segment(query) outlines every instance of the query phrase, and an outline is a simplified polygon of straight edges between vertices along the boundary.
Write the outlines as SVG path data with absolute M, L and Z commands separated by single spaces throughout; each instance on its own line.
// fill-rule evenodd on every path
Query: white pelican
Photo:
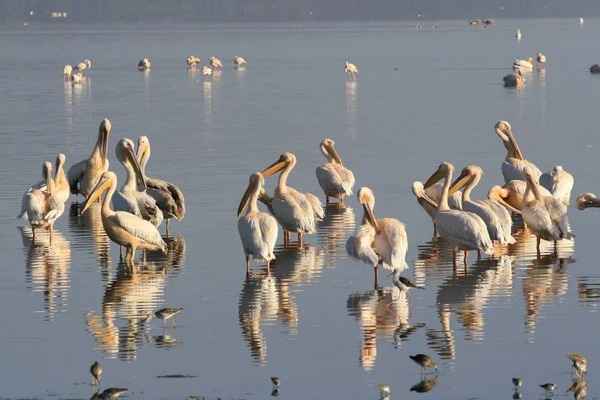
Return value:
M 275 257 L 273 251 L 276 243 L 278 232 L 277 222 L 274 217 L 264 212 L 259 211 L 257 203 L 259 194 L 264 184 L 264 179 L 261 173 L 256 172 L 251 175 L 249 181 L 249 185 L 242 198 L 237 211 L 238 221 L 238 230 L 245 254 L 246 260 L 246 273 L 249 274 L 250 256 L 255 260 L 267 262 L 267 272 L 270 276 L 270 263 Z M 240 217 L 246 206 L 248 206 L 248 210 L 244 216 Z
M 71 82 L 74 84 L 79 84 L 83 82 L 83 74 L 80 72 L 73 72 L 71 76 Z
M 209 60 L 211 65 L 214 69 L 220 68 L 222 69 L 223 67 L 222 62 L 217 58 L 213 56 L 211 56 Z
M 151 65 L 151 63 L 147 58 L 143 58 L 143 59 L 139 61 L 138 66 L 138 70 L 143 71 L 150 69 Z
M 180 221 L 185 217 L 185 199 L 183 194 L 178 187 L 168 182 L 158 179 L 146 177 L 146 166 L 151 154 L 149 139 L 145 136 L 140 136 L 138 140 L 137 158 L 140 166 L 142 174 L 145 180 L 147 188 L 146 192 L 155 199 L 158 206 L 162 212 L 163 216 L 166 220 L 166 232 L 169 236 L 169 230 L 170 220 L 174 218 Z
M 353 64 L 346 61 L 344 71 L 347 72 L 349 77 L 351 76 L 354 79 L 352 80 L 356 80 L 356 75 L 358 72 L 358 68 Z
M 512 64 L 512 68 L 515 70 L 532 71 L 534 68 L 536 64 L 535 60 L 530 57 L 526 60 L 518 59 Z
M 428 188 L 443 178 L 445 179 L 441 198 L 435 216 L 435 220 L 440 236 L 453 246 L 453 261 L 455 264 L 457 252 L 460 249 L 465 251 L 465 267 L 467 264 L 468 250 L 476 250 L 493 256 L 494 250 L 493 244 L 489 236 L 487 228 L 483 220 L 477 215 L 469 212 L 454 210 L 450 210 L 448 203 L 448 194 L 454 168 L 450 163 L 444 162 L 439 167 L 437 171 L 429 178 L 423 187 Z
M 522 74 L 520 69 L 518 70 L 516 74 L 510 74 L 506 75 L 503 79 L 504 85 L 506 87 L 521 87 L 525 84 L 525 79 Z
M 583 210 L 587 208 L 592 207 L 596 208 L 600 207 L 600 200 L 595 194 L 591 193 L 583 193 L 578 196 L 578 197 L 576 201 L 576 206 L 578 210 Z
M 542 174 L 539 178 L 540 185 L 549 191 L 552 196 L 562 201 L 568 205 L 570 201 L 571 192 L 574 184 L 574 179 L 572 175 L 564 170 L 561 166 L 555 166 L 553 170 L 547 173 Z
M 200 63 L 200 58 L 193 56 L 195 55 L 190 55 L 187 59 L 186 61 L 188 66 L 192 67 L 196 66 L 196 64 Z
M 73 71 L 73 67 L 70 65 L 65 65 L 63 68 L 63 76 L 64 80 L 69 80 L 71 79 L 71 75 Z
M 102 202 L 101 216 L 104 229 L 108 237 L 114 242 L 127 248 L 125 261 L 133 261 L 136 249 L 140 249 L 154 251 L 161 250 L 165 255 L 167 252 L 167 246 L 156 227 L 149 222 L 138 217 L 130 213 L 121 211 L 116 212 L 110 209 L 110 204 L 117 187 L 117 177 L 113 172 L 109 171 L 103 173 L 94 189 L 85 203 L 82 213 L 86 211 L 96 199 L 100 197 L 103 191 L 109 189 Z
M 129 139 L 123 138 L 118 142 L 115 150 L 117 158 L 121 163 L 127 172 L 127 177 L 119 192 L 116 192 L 113 198 L 113 207 L 115 211 L 122 211 L 129 212 L 151 223 L 157 227 L 163 222 L 163 213 L 159 208 L 155 199 L 145 192 L 146 182 L 135 154 L 134 143 Z M 142 187 L 142 191 L 138 191 L 138 181 Z
M 35 235 L 36 229 L 48 229 L 50 236 L 50 243 L 52 243 L 53 225 L 56 220 L 64 211 L 64 202 L 58 201 L 55 195 L 55 190 L 54 181 L 51 175 L 52 167 L 50 162 L 43 163 L 43 174 L 47 190 L 43 191 L 39 189 L 34 189 L 25 193 L 23 200 L 23 207 L 26 211 L 27 217 L 31 225 L 33 237 L 33 243 L 35 243 Z
M 344 196 L 352 195 L 355 179 L 352 171 L 344 167 L 341 159 L 334 146 L 335 142 L 330 139 L 324 139 L 320 144 L 320 149 L 325 158 L 329 161 L 316 169 L 316 176 L 320 185 L 324 192 L 326 197 L 326 204 L 329 204 L 329 197 L 339 198 L 341 203 L 344 203 Z
M 589 68 L 590 72 L 596 74 L 596 73 L 600 73 L 600 64 L 594 64 Z
M 437 183 L 425 189 L 423 184 L 416 180 L 412 185 L 412 193 L 416 196 L 417 201 L 432 219 L 434 230 L 433 237 L 437 237 L 437 229 L 434 216 L 437 211 L 437 206 L 440 202 L 443 186 L 441 183 Z M 462 210 L 462 192 L 456 192 L 448 197 L 449 208 L 456 210 Z M 425 196 L 432 200 L 433 202 L 424 199 Z
M 243 58 L 238 56 L 234 56 L 234 64 L 237 66 L 241 66 L 247 64 L 246 60 Z
M 311 234 L 316 232 L 315 225 L 316 217 L 324 218 L 324 211 L 320 202 L 314 195 L 301 193 L 294 189 L 287 186 L 287 180 L 290 173 L 296 164 L 296 158 L 294 154 L 290 153 L 283 153 L 277 161 L 265 169 L 262 173 L 264 177 L 270 176 L 282 170 L 272 201 L 272 205 L 273 215 L 281 225 L 284 231 L 284 243 L 289 243 L 289 232 L 298 232 L 298 244 L 302 247 L 302 236 L 304 233 Z
M 348 238 L 346 245 L 348 255 L 353 259 L 361 261 L 374 268 L 374 287 L 378 289 L 378 267 L 380 263 L 385 269 L 401 271 L 408 268 L 405 259 L 408 246 L 407 241 L 407 235 L 404 224 L 396 219 L 391 218 L 375 219 L 373 212 L 375 199 L 372 191 L 366 187 L 362 187 L 357 194 L 358 201 L 363 205 L 364 212 L 361 225 L 356 235 Z
M 582 25 L 584 24 L 584 19 L 581 17 L 579 19 L 578 17 L 578 22 L 581 26 Z
M 80 72 L 85 71 L 83 70 L 87 69 L 87 64 L 85 62 L 81 62 L 76 65 L 74 69 Z
M 511 230 L 513 223 L 510 215 L 505 207 L 499 203 L 504 202 L 501 197 L 496 200 L 471 200 L 470 196 L 471 192 L 479 182 L 483 173 L 482 169 L 474 164 L 463 169 L 460 176 L 454 182 L 448 191 L 450 195 L 464 187 L 462 199 L 462 210 L 473 213 L 477 215 L 483 220 L 486 225 L 490 239 L 496 240 L 501 244 L 514 244 L 516 240 L 512 237 Z
M 209 67 L 205 66 L 203 68 L 203 75 L 208 76 L 212 75 L 213 74 L 213 70 Z
M 545 64 L 547 59 L 545 58 L 547 57 L 540 52 L 539 51 L 536 55 L 536 59 L 538 63 Z
M 87 199 L 95 186 L 103 172 L 107 171 L 109 167 L 109 162 L 107 158 L 108 154 L 108 141 L 111 128 L 111 123 L 107 118 L 100 123 L 97 141 L 93 151 L 89 158 L 79 162 L 71 166 L 68 171 L 68 177 L 71 193 L 76 195 L 81 194 Z
M 534 164 L 524 159 L 519 147 L 512 133 L 511 125 L 506 121 L 498 121 L 495 126 L 495 132 L 503 142 L 505 147 L 507 150 L 507 154 L 502 165 L 502 171 L 506 184 L 512 180 L 524 180 L 523 171 L 524 168 L 529 167 L 537 180 L 542 173 Z
M 517 32 L 515 36 L 518 39 L 516 40 L 521 40 L 522 36 L 520 29 L 517 29 Z
M 526 190 L 526 182 L 519 180 L 513 180 L 502 186 L 497 185 L 491 188 L 488 192 L 488 199 L 497 201 L 510 211 L 519 214 L 521 213 L 522 201 L 523 196 Z M 542 187 L 539 187 L 540 193 L 544 196 L 551 196 L 551 193 Z
M 537 251 L 540 252 L 540 239 L 554 242 L 556 252 L 557 241 L 564 238 L 569 239 L 575 236 L 570 232 L 570 226 L 567 214 L 567 205 L 560 200 L 550 196 L 545 197 L 540 194 L 539 185 L 536 178 L 531 172 L 529 168 L 525 168 L 524 173 L 526 179 L 527 187 L 523 200 L 521 211 L 523 219 L 527 224 L 529 229 L 534 233 L 537 238 Z

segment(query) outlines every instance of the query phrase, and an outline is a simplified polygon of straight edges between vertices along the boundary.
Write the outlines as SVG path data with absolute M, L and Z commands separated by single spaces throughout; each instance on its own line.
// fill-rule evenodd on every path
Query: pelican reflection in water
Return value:
M 354 232 L 355 226 L 355 214 L 352 208 L 338 202 L 326 205 L 325 216 L 318 224 L 317 245 L 324 250 L 327 256 L 327 268 L 336 268 L 336 259 L 346 257 L 345 245 L 348 237 Z

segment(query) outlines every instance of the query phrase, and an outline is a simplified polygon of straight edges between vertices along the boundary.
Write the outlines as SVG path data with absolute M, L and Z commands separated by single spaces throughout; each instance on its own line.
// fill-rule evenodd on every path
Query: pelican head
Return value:
M 451 174 L 454 169 L 453 165 L 447 162 L 442 162 L 439 167 L 437 171 L 428 179 L 424 186 L 425 190 L 430 187 L 448 175 Z
M 127 138 L 123 138 L 117 143 L 116 148 L 116 154 L 117 158 L 122 164 L 126 166 L 128 164 L 132 166 L 139 183 L 146 189 L 146 183 L 137 158 L 135 154 L 134 145 L 133 141 Z
M 50 162 L 46 161 L 45 163 L 44 161 L 43 167 L 42 174 L 46 182 L 49 180 L 47 179 L 51 179 L 52 165 Z
M 238 208 L 237 214 L 238 218 L 242 213 L 246 207 L 249 201 L 251 196 L 255 193 L 260 193 L 261 190 L 264 184 L 264 179 L 263 175 L 259 172 L 255 172 L 250 176 L 249 180 L 249 184 L 242 198 Z
M 140 166 L 145 165 L 151 154 L 151 150 L 148 137 L 146 136 L 140 136 L 138 139 L 138 145 L 136 155 L 137 160 Z
M 117 178 L 115 174 L 111 171 L 105 171 L 101 176 L 96 186 L 86 201 L 83 209 L 81 212 L 82 214 L 93 204 L 96 199 L 100 197 L 104 190 L 108 189 L 114 184 L 116 184 Z
M 376 219 L 373 213 L 375 202 L 375 198 L 372 190 L 366 187 L 363 187 L 358 190 L 357 196 L 359 203 L 363 205 L 366 220 L 373 226 L 378 233 L 380 232 L 378 224 Z
M 530 168 L 526 166 L 523 170 L 523 174 L 527 183 L 527 186 L 531 191 L 537 200 L 542 200 L 542 196 L 539 191 L 537 179 L 534 176 Z
M 582 210 L 583 210 L 589 207 L 600 207 L 600 199 L 599 199 L 592 193 L 583 193 L 578 196 L 578 197 L 576 201 L 576 205 L 577 209 Z
M 87 59 L 84 60 L 84 64 L 85 64 L 87 69 L 90 69 L 91 67 L 91 60 Z
M 414 181 L 412 185 L 412 191 L 414 195 L 418 198 L 420 198 L 427 202 L 428 204 L 434 208 L 438 208 L 438 204 L 437 204 L 425 193 L 425 189 L 423 183 L 419 181 Z
M 63 166 L 66 161 L 66 156 L 62 153 L 61 153 L 57 156 L 55 164 L 56 170 L 57 170 L 62 166 Z
M 265 169 L 262 174 L 265 178 L 274 174 L 284 169 L 289 166 L 293 167 L 296 163 L 296 158 L 294 154 L 288 152 L 281 154 L 280 158 L 275 162 Z
M 518 145 L 512 133 L 512 129 L 510 124 L 506 121 L 500 121 L 496 123 L 495 128 L 496 133 L 500 138 L 503 142 L 506 149 L 510 152 L 512 151 L 514 153 L 514 157 L 523 161 L 523 157 Z
M 521 215 L 521 211 L 516 207 L 508 203 L 505 199 L 514 197 L 514 194 L 512 190 L 508 188 L 504 188 L 500 186 L 496 185 L 489 190 L 488 195 L 488 199 L 497 201 L 499 203 L 503 206 L 508 210 Z M 520 200 L 518 205 L 519 209 L 521 205 L 521 201 Z M 518 196 L 519 198 L 522 196 Z
M 449 190 L 448 196 L 450 196 L 471 182 L 475 180 L 479 180 L 483 173 L 482 169 L 478 166 L 474 165 L 471 165 L 466 167 L 461 171 L 461 175 L 453 182 Z
M 325 138 L 320 144 L 320 149 L 323 154 L 328 160 L 331 163 L 335 163 L 343 165 L 342 161 L 334 146 L 335 142 L 333 140 Z
M 102 160 L 104 165 L 106 164 L 108 155 L 108 141 L 109 137 L 112 127 L 111 122 L 105 118 L 101 123 L 99 127 L 99 131 L 98 135 L 97 144 L 96 146 L 99 147 Z

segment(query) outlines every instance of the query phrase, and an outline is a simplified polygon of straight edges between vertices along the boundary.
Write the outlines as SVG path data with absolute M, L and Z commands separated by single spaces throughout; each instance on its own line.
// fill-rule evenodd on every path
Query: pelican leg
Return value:
M 557 256 L 557 242 L 555 239 L 554 244 L 554 255 Z
M 35 234 L 35 230 L 32 225 L 32 233 L 33 237 L 32 240 L 32 244 L 35 244 L 36 235 Z
M 452 257 L 453 263 L 453 271 L 456 272 L 456 267 L 457 249 L 455 248 L 453 248 L 453 259 Z
M 537 257 L 540 258 L 540 244 L 541 240 L 538 236 L 536 239 L 536 243 Z
M 142 251 L 142 262 L 146 262 L 146 251 L 144 248 Z
M 477 251 L 477 260 L 480 261 L 481 261 L 481 252 L 479 248 Z
M 250 255 L 248 254 L 245 255 L 246 263 L 246 273 L 249 274 L 250 268 Z
M 468 252 L 466 249 L 464 252 L 464 269 L 465 273 L 468 273 Z
M 302 232 L 298 232 L 298 246 L 301 247 L 303 246 L 303 243 L 302 238 L 303 234 Z
M 270 268 L 270 264 L 271 260 L 267 260 L 267 276 L 270 277 L 271 275 Z
M 119 247 L 120 253 L 120 261 L 123 261 L 123 246 L 120 245 Z
M 176 324 L 174 318 L 174 317 L 171 318 L 172 322 L 172 327 L 175 328 L 176 328 Z
M 344 201 L 344 197 L 343 195 L 340 199 L 340 204 L 343 204 L 341 205 L 345 204 Z
M 170 236 L 170 218 L 166 219 L 166 235 L 167 237 Z
M 437 226 L 435 222 L 433 224 L 434 230 L 433 234 L 433 238 L 436 238 L 437 236 Z
M 53 224 L 52 224 L 48 226 L 49 234 L 49 242 L 51 246 L 53 242 Z
M 326 204 L 329 204 L 329 196 L 326 195 Z
M 377 290 L 379 286 L 378 283 L 378 268 L 379 264 L 376 264 L 374 267 L 374 286 L 375 290 Z
M 290 241 L 290 232 L 286 230 L 284 230 L 284 246 L 288 246 Z

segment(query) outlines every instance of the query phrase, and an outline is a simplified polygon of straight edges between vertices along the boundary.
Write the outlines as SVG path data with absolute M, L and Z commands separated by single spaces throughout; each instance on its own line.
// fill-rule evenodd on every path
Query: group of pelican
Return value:
M 64 81 L 69 82 L 76 84 L 83 82 L 83 71 L 91 68 L 91 62 L 89 59 L 85 59 L 84 61 L 74 66 L 70 65 L 65 65 L 63 68 L 63 77 Z
M 35 229 L 44 228 L 49 230 L 51 240 L 54 221 L 64 212 L 64 204 L 68 199 L 70 192 L 75 195 L 81 195 L 86 199 L 82 213 L 89 209 L 96 200 L 100 201 L 103 192 L 107 191 L 101 205 L 101 219 L 106 234 L 112 241 L 126 248 L 125 260 L 129 262 L 133 261 L 136 249 L 166 252 L 167 248 L 157 228 L 166 219 L 166 232 L 169 236 L 169 223 L 172 218 L 182 220 L 185 214 L 185 202 L 183 194 L 176 186 L 168 182 L 146 176 L 146 165 L 151 154 L 149 139 L 145 136 L 138 137 L 137 152 L 132 141 L 126 138 L 121 139 L 116 145 L 116 156 L 127 172 L 127 180 L 117 192 L 117 176 L 109 170 L 108 151 L 108 141 L 112 126 L 108 119 L 104 119 L 100 124 L 96 143 L 90 157 L 71 166 L 66 177 L 63 168 L 66 157 L 61 153 L 57 158 L 54 179 L 51 174 L 52 166 L 49 162 L 45 162 L 43 172 L 44 180 L 28 189 L 22 199 L 22 210 L 17 218 L 28 218 L 35 238 Z M 112 200 L 114 210 L 109 208 Z

